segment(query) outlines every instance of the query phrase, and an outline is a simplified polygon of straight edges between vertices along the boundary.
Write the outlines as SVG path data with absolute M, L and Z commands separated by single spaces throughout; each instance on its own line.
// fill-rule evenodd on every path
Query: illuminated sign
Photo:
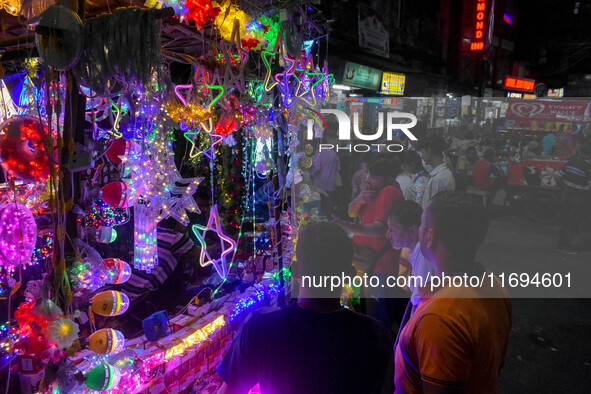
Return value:
M 389 95 L 403 95 L 405 87 L 405 74 L 394 73 L 390 72 L 384 72 L 382 76 L 382 85 L 381 93 Z
M 347 61 L 345 64 L 345 68 L 343 78 L 343 84 L 364 88 L 374 90 L 378 90 L 382 71 L 370 67 Z
M 534 92 L 535 80 L 531 80 L 522 78 L 511 77 L 506 75 L 504 83 L 504 88 L 508 90 L 524 92 Z
M 564 95 L 564 88 L 559 88 L 561 89 L 549 89 L 548 93 L 548 97 L 563 97 Z
M 474 35 L 471 41 L 470 46 L 470 51 L 478 51 L 484 49 L 485 33 L 486 6 L 486 0 L 475 0 L 475 7 L 473 23 L 474 25 Z

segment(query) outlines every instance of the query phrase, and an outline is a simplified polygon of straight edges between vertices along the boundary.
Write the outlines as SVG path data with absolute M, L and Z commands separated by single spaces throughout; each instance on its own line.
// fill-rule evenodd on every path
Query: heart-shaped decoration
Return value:
M 545 109 L 545 105 L 541 103 L 528 103 L 519 102 L 511 104 L 511 110 L 517 115 L 521 117 L 531 118 L 540 113 Z

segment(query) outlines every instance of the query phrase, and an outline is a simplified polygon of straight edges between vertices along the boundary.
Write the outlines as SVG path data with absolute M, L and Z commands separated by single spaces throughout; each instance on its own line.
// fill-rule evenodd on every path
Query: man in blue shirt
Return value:
M 343 275 L 355 275 L 352 265 L 353 245 L 344 231 L 334 223 L 314 223 L 300 231 L 296 248 L 297 266 L 294 274 L 300 281 L 299 302 L 273 311 L 256 311 L 246 320 L 217 369 L 217 373 L 225 382 L 218 392 L 223 394 L 246 393 L 258 382 L 262 393 L 300 394 L 304 393 L 377 393 L 393 391 L 393 344 L 388 330 L 376 320 L 341 307 L 340 300 L 341 289 L 305 287 L 302 278 L 306 276 Z

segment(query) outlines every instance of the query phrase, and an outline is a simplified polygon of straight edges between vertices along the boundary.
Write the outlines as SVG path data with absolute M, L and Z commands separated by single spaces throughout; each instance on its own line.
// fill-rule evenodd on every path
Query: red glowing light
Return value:
M 474 25 L 474 35 L 470 44 L 470 51 L 479 51 L 484 49 L 484 35 L 486 12 L 486 0 L 475 0 L 475 11 L 473 23 Z
M 504 82 L 504 87 L 509 90 L 527 92 L 534 92 L 535 81 L 533 80 L 526 79 L 507 76 Z

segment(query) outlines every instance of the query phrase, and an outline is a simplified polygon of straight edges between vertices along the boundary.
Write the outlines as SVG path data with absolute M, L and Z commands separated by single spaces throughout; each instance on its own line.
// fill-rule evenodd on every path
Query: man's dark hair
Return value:
M 406 150 L 403 155 L 403 163 L 411 168 L 413 172 L 417 172 L 421 170 L 422 168 L 422 163 L 421 158 L 417 152 L 413 150 Z
M 591 156 L 591 140 L 588 140 L 583 143 L 581 147 L 581 154 L 585 155 L 586 156 Z
M 407 200 L 403 200 L 395 204 L 390 211 L 388 215 L 390 217 L 395 217 L 402 226 L 409 229 L 412 225 L 419 227 L 421 223 L 421 216 L 423 212 L 422 207 L 414 201 Z
M 353 245 L 346 232 L 336 224 L 327 222 L 316 222 L 308 225 L 299 231 L 296 249 L 296 254 L 298 265 L 298 270 L 300 275 L 339 275 L 343 272 L 348 272 L 351 270 L 353 257 Z
M 487 148 L 484 153 L 483 156 L 487 161 L 491 161 L 493 160 L 495 155 L 495 151 L 491 148 Z
M 429 149 L 432 154 L 441 156 L 445 148 L 445 142 L 443 138 L 437 135 L 432 134 L 419 141 L 419 144 L 417 148 L 418 150 L 423 149 Z
M 428 216 L 436 236 L 443 244 L 452 257 L 465 260 L 474 258 L 478 249 L 486 237 L 490 221 L 489 217 L 485 209 L 476 198 L 470 195 L 457 191 L 445 191 L 436 194 L 429 203 L 428 210 Z
M 391 177 L 394 178 L 399 174 L 400 170 L 400 165 L 398 160 L 389 160 L 381 159 L 368 166 L 368 171 L 371 176 Z

